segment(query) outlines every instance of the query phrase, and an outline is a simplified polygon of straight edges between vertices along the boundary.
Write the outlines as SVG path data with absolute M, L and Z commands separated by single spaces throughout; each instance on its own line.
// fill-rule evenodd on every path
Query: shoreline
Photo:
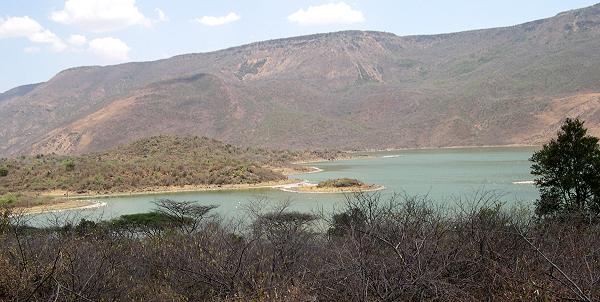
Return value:
M 323 172 L 324 170 L 317 167 L 311 166 L 307 166 L 305 167 L 309 168 L 313 170 L 306 172 L 300 172 L 286 175 L 289 176 L 299 175 L 306 174 L 311 174 Z
M 343 157 L 331 159 L 320 159 L 301 161 L 292 162 L 292 164 L 302 165 L 306 164 L 319 163 L 334 161 L 339 161 L 363 159 L 370 159 L 379 158 L 379 156 L 370 155 L 365 153 L 385 152 L 404 151 L 450 150 L 457 149 L 475 149 L 480 148 L 484 149 L 489 148 L 539 148 L 543 145 L 525 144 L 510 144 L 508 145 L 493 145 L 471 146 L 456 146 L 434 147 L 420 147 L 398 148 L 376 149 L 354 150 L 345 150 L 341 151 L 352 155 L 349 157 Z M 288 174 L 291 175 L 315 173 L 315 172 L 308 172 L 304 173 L 300 173 Z M 365 154 L 363 155 L 356 156 L 356 154 Z
M 523 181 L 513 181 L 512 184 L 519 185 L 535 185 L 535 181 L 533 180 L 525 180 Z
M 331 159 L 318 159 L 305 161 L 301 161 L 293 162 L 293 164 L 299 165 L 303 165 L 316 163 L 320 163 L 336 161 L 345 161 L 349 160 L 366 159 L 370 159 L 377 158 L 376 156 L 366 155 L 362 156 L 355 156 L 339 158 Z M 309 168 L 313 168 L 321 170 L 321 171 L 312 172 L 300 173 L 296 173 L 299 174 L 307 174 L 320 172 L 323 170 L 317 167 L 311 167 Z M 356 151 L 355 153 L 357 154 L 361 152 L 376 152 L 374 151 Z M 346 152 L 350 153 L 350 151 L 343 151 Z M 293 175 L 297 175 L 295 174 L 290 174 Z
M 447 146 L 441 147 L 417 147 L 397 148 L 375 149 L 353 150 L 343 150 L 343 152 L 354 154 L 362 153 L 379 152 L 407 151 L 411 151 L 412 150 L 416 151 L 425 150 L 433 150 L 456 149 L 465 149 L 488 148 L 513 148 L 538 147 L 542 147 L 542 145 L 532 144 L 508 144 L 506 145 L 483 145 L 479 146 L 467 145 Z M 354 157 L 349 159 L 355 159 Z
M 53 213 L 57 213 L 69 211 L 82 210 L 94 209 L 103 207 L 107 206 L 107 202 L 101 202 L 89 200 L 63 200 L 53 204 L 39 205 L 28 207 L 21 207 L 13 209 L 13 213 L 11 216 L 25 215 L 23 216 L 42 214 Z
M 293 188 L 300 188 L 315 187 L 318 185 L 305 181 L 294 184 L 286 185 L 279 187 L 279 190 L 286 192 L 304 194 L 302 193 L 313 194 L 340 194 L 355 193 L 372 192 L 386 189 L 384 185 L 370 185 L 370 188 L 361 189 L 359 188 L 342 189 L 332 188 L 324 188 L 330 190 L 320 191 L 308 191 L 296 190 Z
M 211 185 L 191 185 L 180 187 L 167 187 L 153 188 L 148 191 L 118 192 L 105 194 L 104 193 L 96 194 L 69 194 L 69 196 L 65 196 L 65 191 L 54 191 L 42 193 L 43 196 L 54 198 L 55 203 L 37 205 L 30 207 L 20 207 L 14 209 L 16 215 L 32 215 L 46 213 L 55 213 L 68 211 L 92 209 L 108 206 L 106 202 L 91 199 L 98 198 L 100 199 L 105 198 L 135 196 L 148 196 L 162 194 L 185 193 L 220 191 L 239 191 L 261 189 L 279 189 L 282 187 L 292 185 L 298 185 L 302 183 L 299 179 L 288 179 L 286 180 L 260 183 L 256 184 L 243 184 L 215 186 Z M 313 173 L 319 172 L 315 170 Z
M 304 164 L 297 163 L 293 163 L 291 164 L 298 167 L 273 168 L 268 166 L 267 167 L 276 172 L 278 172 L 282 174 L 287 177 L 295 175 L 306 174 L 317 173 L 323 171 L 323 170 L 317 167 L 311 166 L 307 166 Z M 302 168 L 297 168 L 300 167 Z
M 285 180 L 252 184 L 214 185 L 190 185 L 170 187 L 161 187 L 149 188 L 145 190 L 126 192 L 103 193 L 69 194 L 69 197 L 65 196 L 65 191 L 61 191 L 57 190 L 49 192 L 42 193 L 43 196 L 59 198 L 60 197 L 67 199 L 100 198 L 135 196 L 154 195 L 162 194 L 179 193 L 201 192 L 222 191 L 237 191 L 275 188 L 286 185 L 297 183 L 299 183 L 299 180 L 290 178 Z

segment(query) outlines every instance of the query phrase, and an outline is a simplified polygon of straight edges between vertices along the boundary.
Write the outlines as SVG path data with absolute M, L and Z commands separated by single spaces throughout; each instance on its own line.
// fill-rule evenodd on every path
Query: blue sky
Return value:
M 0 5 L 0 54 L 3 62 L 0 74 L 0 92 L 24 84 L 46 81 L 62 69 L 84 65 L 102 65 L 159 59 L 185 53 L 210 51 L 261 40 L 350 29 L 386 31 L 399 35 L 430 34 L 512 25 L 555 15 L 563 11 L 593 5 L 597 1 L 571 0 L 514 0 L 492 1 L 470 0 L 428 0 L 418 1 L 396 0 L 346 0 L 342 1 L 290 0 L 122 0 L 1 0 Z

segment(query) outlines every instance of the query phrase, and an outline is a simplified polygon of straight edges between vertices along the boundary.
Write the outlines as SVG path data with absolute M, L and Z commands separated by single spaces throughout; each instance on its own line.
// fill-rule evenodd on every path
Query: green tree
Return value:
M 8 168 L 4 167 L 0 167 L 0 177 L 3 177 L 8 176 L 9 170 L 8 172 Z
M 578 214 L 600 214 L 600 149 L 598 145 L 599 138 L 588 135 L 582 120 L 567 118 L 561 128 L 557 136 L 531 157 L 532 164 L 530 173 L 536 176 L 535 183 L 540 191 L 540 197 L 536 203 L 536 214 L 541 217 Z

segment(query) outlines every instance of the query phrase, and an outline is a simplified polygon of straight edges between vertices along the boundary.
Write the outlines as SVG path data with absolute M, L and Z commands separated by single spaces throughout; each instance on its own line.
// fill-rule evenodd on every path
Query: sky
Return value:
M 494 0 L 423 0 L 419 1 L 399 0 L 346 0 L 342 1 L 298 0 L 52 0 L 0 0 L 0 92 L 22 85 L 46 81 L 63 69 L 86 65 L 107 65 L 133 61 L 144 61 L 161 59 L 184 53 L 206 52 L 258 41 L 309 34 L 345 30 L 370 30 L 390 32 L 399 35 L 432 34 L 514 25 L 555 15 L 560 12 L 592 5 L 598 0 Z

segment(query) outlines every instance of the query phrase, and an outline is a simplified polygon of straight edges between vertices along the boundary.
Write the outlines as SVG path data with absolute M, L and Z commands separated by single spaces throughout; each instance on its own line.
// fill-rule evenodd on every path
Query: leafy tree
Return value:
M 123 232 L 128 233 L 135 237 L 140 234 L 143 234 L 149 236 L 156 236 L 173 227 L 174 223 L 170 216 L 156 212 L 150 212 L 148 213 L 144 213 L 123 215 L 115 219 L 113 219 L 107 222 L 109 228 L 115 231 L 123 233 Z
M 219 206 L 213 205 L 201 205 L 197 204 L 197 201 L 178 201 L 167 199 L 159 199 L 153 203 L 159 208 L 154 212 L 161 215 L 164 217 L 169 218 L 172 226 L 177 227 L 186 233 L 193 233 L 200 229 L 202 223 L 208 216 L 207 214 L 212 210 Z
M 0 167 L 0 177 L 4 177 L 8 176 L 9 171 L 8 170 L 6 167 Z
M 567 118 L 561 128 L 557 137 L 553 139 L 529 159 L 533 162 L 531 174 L 537 176 L 535 182 L 540 191 L 540 197 L 536 203 L 536 214 L 541 217 L 548 216 L 579 214 L 600 214 L 600 149 L 598 145 L 599 138 L 588 135 L 583 121 Z

